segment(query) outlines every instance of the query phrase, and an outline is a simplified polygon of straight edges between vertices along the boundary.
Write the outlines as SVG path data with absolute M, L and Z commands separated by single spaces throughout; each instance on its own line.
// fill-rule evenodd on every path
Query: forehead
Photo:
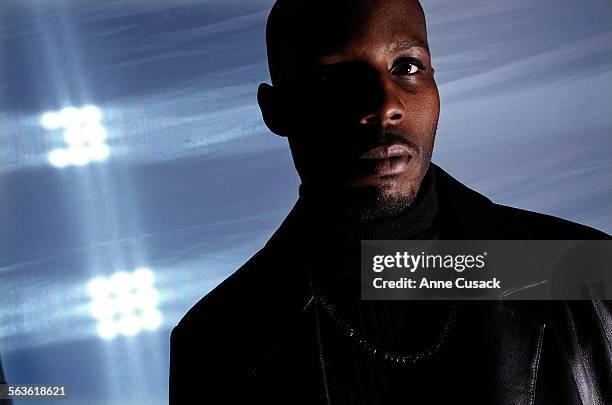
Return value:
M 427 47 L 427 39 L 424 15 L 417 0 L 328 0 L 324 3 L 310 0 L 301 4 L 311 3 L 302 14 L 301 23 L 307 22 L 310 27 L 300 24 L 294 44 L 311 56 L 318 56 L 349 53 L 353 50 L 365 50 L 370 49 L 379 50 L 383 48 L 391 51 L 410 46 L 420 46 Z M 313 6 L 317 3 L 323 4 L 319 7 Z

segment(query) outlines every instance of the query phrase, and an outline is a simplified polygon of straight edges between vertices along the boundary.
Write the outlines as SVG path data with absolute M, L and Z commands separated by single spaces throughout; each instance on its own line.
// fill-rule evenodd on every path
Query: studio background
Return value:
M 298 181 L 285 140 L 271 135 L 262 123 L 255 97 L 258 83 L 268 81 L 264 29 L 271 0 L 134 0 L 112 1 L 76 0 L 1 0 L 0 15 L 0 355 L 10 383 L 66 384 L 71 400 L 58 400 L 57 404 L 166 404 L 170 330 L 190 307 L 260 248 L 286 215 L 297 197 Z M 434 161 L 467 185 L 501 203 L 562 217 L 612 233 L 612 4 L 607 0 L 499 0 L 425 0 L 432 55 L 443 106 Z M 116 326 L 91 304 L 104 288 L 136 294 L 117 303 Z M 130 305 L 141 309 L 129 316 L 148 316 L 139 328 L 120 323 Z M 74 136 L 96 133 L 97 139 L 86 144 L 92 154 Z M 89 109 L 53 114 L 68 107 Z M 79 125 L 81 132 L 65 133 Z M 139 268 L 139 282 L 131 275 Z

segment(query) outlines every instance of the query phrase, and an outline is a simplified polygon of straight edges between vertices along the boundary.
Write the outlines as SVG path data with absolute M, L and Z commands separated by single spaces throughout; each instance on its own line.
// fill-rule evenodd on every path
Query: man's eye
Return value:
M 423 68 L 413 61 L 406 61 L 396 64 L 392 69 L 392 74 L 400 76 L 413 75 L 419 72 Z

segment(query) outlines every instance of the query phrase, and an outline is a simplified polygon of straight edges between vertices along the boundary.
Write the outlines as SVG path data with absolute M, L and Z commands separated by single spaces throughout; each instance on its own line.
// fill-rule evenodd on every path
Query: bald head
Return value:
M 401 25 L 406 26 L 405 21 L 410 21 L 410 30 L 414 31 L 423 47 L 428 47 L 425 16 L 419 0 L 276 0 L 268 18 L 266 30 L 267 49 L 269 70 L 273 84 L 288 79 L 297 68 L 298 72 L 304 63 L 308 64 L 308 60 L 316 56 L 342 52 L 342 47 L 347 38 L 364 29 L 365 23 L 370 23 L 373 18 L 389 22 L 389 12 L 394 13 L 396 21 L 402 21 Z M 384 24 L 376 29 L 397 29 L 403 27 L 390 27 Z

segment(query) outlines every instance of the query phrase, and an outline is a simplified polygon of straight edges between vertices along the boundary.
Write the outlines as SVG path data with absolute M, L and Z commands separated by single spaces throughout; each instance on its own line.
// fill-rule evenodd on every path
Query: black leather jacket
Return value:
M 170 404 L 244 404 L 248 403 L 285 404 L 334 404 L 325 388 L 325 375 L 320 366 L 320 356 L 314 331 L 316 312 L 312 303 L 313 293 L 305 270 L 301 239 L 300 201 L 266 246 L 242 267 L 193 307 L 173 331 L 171 341 Z M 518 405 L 545 404 L 612 404 L 612 303 L 594 299 L 589 301 L 553 302 L 517 301 L 471 302 L 462 304 L 462 317 L 456 321 L 463 329 L 438 360 L 417 371 L 428 376 L 420 386 L 406 381 L 406 404 L 443 403 L 478 403 Z M 441 239 L 601 239 L 609 236 L 592 229 L 552 217 L 498 205 L 459 183 L 436 166 L 440 209 Z

